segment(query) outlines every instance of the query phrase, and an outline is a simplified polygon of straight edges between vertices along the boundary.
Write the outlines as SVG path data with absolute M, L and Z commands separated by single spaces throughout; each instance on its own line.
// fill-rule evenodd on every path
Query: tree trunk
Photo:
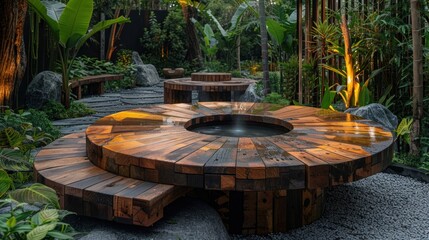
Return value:
M 241 36 L 242 35 L 238 34 L 236 42 L 237 46 L 236 50 L 237 62 L 237 68 L 241 75 Z
M 301 105 L 303 102 L 303 86 L 302 79 L 303 71 L 302 73 L 303 68 L 302 64 L 303 56 L 303 46 L 302 37 L 303 39 L 302 32 L 302 0 L 297 0 L 297 22 L 298 50 L 298 100 Z
M 423 58 L 422 54 L 423 52 L 421 27 L 421 16 L 420 14 L 421 6 L 418 0 L 410 0 L 411 12 L 412 31 L 413 51 L 413 117 L 413 123 L 411 131 L 411 135 L 410 154 L 414 156 L 420 156 L 420 146 L 421 124 L 421 120 L 423 116 Z
M 100 59 L 103 60 L 104 60 L 106 55 L 105 48 L 105 30 L 101 30 L 100 33 Z M 100 14 L 100 21 L 104 21 L 105 19 L 105 13 L 103 12 L 101 13 Z
M 115 44 L 116 40 L 116 35 L 118 24 L 113 24 L 111 27 L 110 36 L 109 36 L 107 52 L 106 53 L 106 60 L 109 61 L 110 61 L 116 48 Z M 119 8 L 118 7 L 115 11 L 114 18 L 118 18 L 120 14 L 121 9 Z
M 27 4 L 26 0 L 18 0 L 12 1 L 8 0 L 4 1 L 0 1 L 0 16 L 2 16 L 2 21 L 0 21 L 0 91 L 0 112 L 4 105 L 5 106 L 11 105 L 13 96 L 14 88 L 19 86 L 25 72 L 26 60 L 24 47 L 23 34 L 24 25 L 27 8 Z
M 269 73 L 268 64 L 268 39 L 266 25 L 265 3 L 264 0 L 259 0 L 259 4 L 260 26 L 261 42 L 262 64 L 263 76 L 264 96 L 265 96 L 270 93 Z
M 186 25 L 186 33 L 188 44 L 188 50 L 186 56 L 187 61 L 192 61 L 197 60 L 199 66 L 203 66 L 203 60 L 199 42 L 198 40 L 196 31 L 191 19 L 195 14 L 195 10 L 191 7 L 186 4 L 182 4 L 181 6 Z
M 350 35 L 348 30 L 346 16 L 342 14 L 342 19 L 341 28 L 344 41 L 344 49 L 345 47 L 344 58 L 346 67 L 347 79 L 347 94 L 346 98 L 347 102 L 345 103 L 346 107 L 347 108 L 351 106 L 355 107 L 356 106 L 357 106 L 359 90 L 359 85 L 358 83 L 356 87 L 355 79 L 355 75 L 353 67 L 353 61 L 352 57 L 351 44 Z

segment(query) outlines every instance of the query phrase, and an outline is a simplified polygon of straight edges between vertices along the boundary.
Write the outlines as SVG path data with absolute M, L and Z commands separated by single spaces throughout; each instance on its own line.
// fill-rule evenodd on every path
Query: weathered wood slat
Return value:
M 230 73 L 193 73 L 191 78 L 187 78 L 173 79 L 164 81 L 164 103 L 172 104 L 173 103 L 191 103 L 192 99 L 192 91 L 199 91 L 199 101 L 229 101 L 238 99 L 231 99 L 232 96 L 238 96 L 237 92 L 241 94 L 245 92 L 249 85 L 256 82 L 255 80 L 239 78 L 231 78 Z
M 119 80 L 123 79 L 123 75 L 109 74 L 101 74 L 103 75 L 88 76 L 77 79 L 72 79 L 70 82 L 70 87 L 72 90 L 76 95 L 77 99 L 81 99 L 82 95 L 82 87 L 88 85 L 88 90 L 90 94 L 96 94 L 100 95 L 104 93 L 104 83 L 107 81 L 112 81 Z

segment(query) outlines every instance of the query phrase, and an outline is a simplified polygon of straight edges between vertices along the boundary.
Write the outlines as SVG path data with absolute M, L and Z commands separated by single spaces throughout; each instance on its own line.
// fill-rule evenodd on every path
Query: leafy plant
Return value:
M 298 73 L 297 68 L 298 70 L 298 60 L 297 56 L 294 55 L 289 58 L 286 62 L 281 62 L 280 65 L 281 73 L 283 77 L 283 81 L 281 86 L 283 94 L 284 95 L 286 99 L 296 99 L 297 95 L 297 90 L 296 86 L 297 86 Z
M 105 83 L 106 90 L 115 90 L 134 87 L 135 85 L 135 74 L 136 70 L 135 65 L 131 64 L 127 65 L 127 63 L 118 61 L 115 65 L 114 63 L 84 56 L 80 57 L 76 57 L 75 60 L 71 66 L 70 73 L 71 78 L 78 78 L 86 76 L 94 75 L 107 74 L 119 74 L 123 75 L 123 79 L 115 81 L 109 81 Z M 123 57 L 126 58 L 125 54 Z
M 68 110 L 62 105 L 59 103 L 55 101 L 49 101 L 48 103 L 43 106 L 40 110 L 44 112 L 48 117 L 49 119 L 54 120 L 73 118 L 81 117 L 93 114 L 95 113 L 95 111 L 89 108 L 84 104 L 79 102 L 74 102 L 76 101 L 71 102 L 71 106 Z
M 0 200 L 0 207 L 6 208 L 10 208 L 9 212 L 0 214 L 0 237 L 3 239 L 29 239 L 33 240 L 50 239 L 74 239 L 73 237 L 77 235 L 77 232 L 68 224 L 61 221 L 65 216 L 72 214 L 70 212 L 62 210 L 52 209 L 46 209 L 34 210 L 35 207 L 25 203 L 18 203 L 10 199 Z
M 53 126 L 52 122 L 49 119 L 47 115 L 43 111 L 32 109 L 28 109 L 29 114 L 25 116 L 25 120 L 29 122 L 35 127 L 37 127 L 41 129 L 45 132 L 52 136 L 55 139 L 59 137 L 61 133 L 57 127 Z
M 381 96 L 378 102 L 379 103 L 383 105 L 387 108 L 391 107 L 394 103 L 393 104 L 393 100 L 395 96 L 396 95 L 393 95 L 388 98 L 387 98 L 389 95 L 392 89 L 392 85 L 390 84 L 385 90 L 384 94 Z
M 9 197 L 19 202 L 24 202 L 32 204 L 37 203 L 41 203 L 51 207 L 58 208 L 60 207 L 58 197 L 55 191 L 51 188 L 39 183 L 35 183 L 28 186 L 8 192 Z
M 29 151 L 38 147 L 43 146 L 54 140 L 53 136 L 43 131 L 42 131 L 40 127 L 34 127 L 32 123 L 27 121 L 26 117 L 28 117 L 32 113 L 22 111 L 18 113 L 15 113 L 8 109 L 5 113 L 0 113 L 0 148 L 5 148 L 18 149 L 23 154 L 29 154 Z
M 132 50 L 126 49 L 122 49 L 118 51 L 116 55 L 116 63 L 122 66 L 128 66 L 132 65 Z
M 410 144 L 410 136 L 413 119 L 411 118 L 403 118 L 395 131 L 396 132 L 398 137 L 402 137 L 405 141 L 406 143 Z
M 29 160 L 25 159 L 28 158 L 18 149 L 0 148 L 0 169 L 2 169 L 6 171 L 14 172 L 21 171 L 28 171 L 32 168 L 32 164 Z
M 269 94 L 263 99 L 263 102 L 276 104 L 283 105 L 290 105 L 290 101 L 282 97 L 279 93 L 274 92 Z
M 86 41 L 96 33 L 111 26 L 111 25 L 121 23 L 130 22 L 128 18 L 121 17 L 114 19 L 102 21 L 94 25 L 90 31 L 88 31 L 90 21 L 92 16 L 93 8 L 93 0 L 79 1 L 81 0 L 70 0 L 65 4 L 60 2 L 33 0 L 27 0 L 32 9 L 44 20 L 52 31 L 53 34 L 59 43 L 60 57 L 62 68 L 63 94 L 62 101 L 66 108 L 66 109 L 70 108 L 70 95 L 69 82 L 70 66 L 72 65 L 78 51 Z

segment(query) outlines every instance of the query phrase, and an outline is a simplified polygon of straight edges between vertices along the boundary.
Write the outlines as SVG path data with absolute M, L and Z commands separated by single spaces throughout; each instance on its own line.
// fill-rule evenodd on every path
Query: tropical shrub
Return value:
M 69 109 L 67 109 L 61 104 L 55 101 L 50 101 L 39 110 L 45 113 L 50 120 L 57 120 L 64 119 L 81 117 L 93 114 L 95 113 L 95 111 L 89 108 L 84 104 L 79 102 L 72 101 Z
M 281 63 L 280 62 L 283 79 L 282 88 L 283 94 L 286 99 L 291 99 L 289 100 L 297 99 L 297 95 L 296 93 L 298 92 L 296 86 L 297 86 L 298 68 L 298 58 L 295 56 L 291 56 L 288 61 Z
M 182 13 L 179 8 L 169 12 L 162 25 L 157 19 L 154 13 L 152 12 L 149 19 L 150 28 L 144 28 L 144 33 L 140 41 L 143 48 L 142 58 L 143 62 L 152 64 L 157 68 L 158 72 L 162 74 L 162 68 L 175 68 L 179 67 L 184 68 L 186 72 L 189 72 L 193 63 L 186 61 L 187 43 L 186 31 L 185 30 L 186 25 Z
M 82 1 L 76 0 L 70 0 L 65 4 L 61 2 L 53 1 L 27 0 L 30 6 L 47 24 L 52 31 L 52 33 L 59 44 L 59 50 L 62 69 L 63 92 L 62 101 L 67 109 L 70 107 L 70 91 L 69 86 L 70 72 L 70 68 L 79 50 L 86 41 L 96 33 L 111 26 L 111 25 L 121 23 L 130 22 L 128 18 L 121 17 L 114 19 L 102 21 L 94 25 L 89 32 L 89 26 L 93 11 L 93 1 L 91 0 Z
M 8 212 L 0 214 L 0 235 L 1 239 L 29 239 L 33 240 L 50 239 L 72 239 L 77 233 L 70 225 L 60 221 L 66 216 L 71 214 L 69 211 L 40 207 L 39 207 L 25 203 L 20 203 L 11 199 L 0 200 L 0 207 Z
M 130 56 L 127 56 L 125 51 L 123 51 L 117 63 L 114 63 L 85 56 L 77 57 L 71 66 L 70 73 L 70 78 L 79 78 L 87 76 L 105 74 L 119 74 L 123 75 L 123 79 L 115 81 L 108 81 L 104 84 L 107 91 L 111 91 L 116 90 L 127 88 L 131 88 L 135 86 L 135 76 L 136 68 L 131 62 Z
M 29 155 L 30 151 L 38 147 L 44 146 L 54 140 L 53 136 L 45 132 L 39 127 L 35 127 L 32 123 L 27 121 L 26 117 L 32 114 L 31 113 L 22 111 L 18 113 L 14 113 L 14 112 L 10 110 L 6 110 L 4 113 L 0 113 L 0 148 L 19 149 L 22 154 Z M 6 159 L 1 159 L 4 161 Z
M 50 134 L 46 133 L 39 127 L 34 126 L 28 119 L 34 121 L 41 120 L 40 126 L 46 125 L 46 116 L 42 114 L 30 118 L 31 112 L 22 112 L 16 113 L 8 110 L 0 114 L 0 209 L 2 210 L 0 216 L 0 239 L 72 239 L 76 233 L 70 225 L 61 222 L 62 218 L 70 213 L 66 211 L 57 210 L 59 207 L 59 200 L 55 190 L 39 183 L 29 184 L 32 174 L 32 167 L 33 157 L 29 152 L 37 147 L 46 145 L 54 139 Z
M 274 92 L 269 94 L 263 99 L 263 102 L 277 104 L 287 106 L 285 105 L 290 105 L 290 101 L 281 96 L 279 93 Z

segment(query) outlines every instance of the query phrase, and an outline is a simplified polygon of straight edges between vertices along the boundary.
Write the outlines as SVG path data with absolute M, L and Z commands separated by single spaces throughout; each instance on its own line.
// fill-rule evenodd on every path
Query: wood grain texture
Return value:
M 164 103 L 168 104 L 177 103 L 192 103 L 192 91 L 198 91 L 199 95 L 199 101 L 224 101 L 229 102 L 238 100 L 238 96 L 246 91 L 249 85 L 256 82 L 256 80 L 240 78 L 231 78 L 230 73 L 192 73 L 191 78 L 185 78 L 173 79 L 164 81 Z
M 77 214 L 129 224 L 145 226 L 151 226 L 163 216 L 163 208 L 179 197 L 187 193 L 189 189 L 187 188 L 139 180 L 142 178 L 130 178 L 113 174 L 95 166 L 90 162 L 86 156 L 85 147 L 85 133 L 78 133 L 65 136 L 57 140 L 40 151 L 35 159 L 34 168 L 36 180 L 55 189 L 60 198 L 61 207 L 68 210 L 76 212 Z
M 352 115 L 328 110 L 301 106 L 281 106 L 273 104 L 240 102 L 201 102 L 193 105 L 183 103 L 155 105 L 121 112 L 107 116 L 99 120 L 87 129 L 86 133 L 88 157 L 97 166 L 113 173 L 127 177 L 133 176 L 139 179 L 183 186 L 199 187 L 214 190 L 265 191 L 288 189 L 312 189 L 323 188 L 357 180 L 383 170 L 391 161 L 393 150 L 393 134 L 376 123 Z M 250 138 L 238 137 L 212 136 L 189 131 L 186 128 L 195 124 L 226 120 L 239 115 L 240 119 L 278 125 L 292 130 L 280 135 Z M 69 141 L 69 148 L 62 153 L 71 158 L 79 156 L 79 152 Z M 42 159 L 50 158 L 41 154 Z
M 76 79 L 72 79 L 70 82 L 70 87 L 75 95 L 76 95 L 77 99 L 81 99 L 82 95 L 82 87 L 84 86 L 88 86 L 88 90 L 87 88 L 89 94 L 93 94 L 100 95 L 104 93 L 104 83 L 107 81 L 123 80 L 123 75 L 113 74 L 100 74 L 102 75 L 88 76 Z

